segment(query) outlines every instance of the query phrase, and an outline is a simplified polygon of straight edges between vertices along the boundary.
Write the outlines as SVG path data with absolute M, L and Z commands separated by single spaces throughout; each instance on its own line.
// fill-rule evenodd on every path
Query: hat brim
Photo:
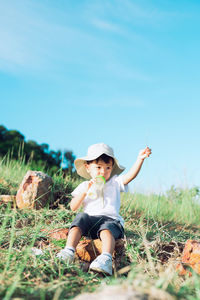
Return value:
M 87 171 L 85 165 L 86 161 L 94 160 L 98 157 L 93 157 L 93 158 L 85 156 L 86 157 L 78 158 L 74 161 L 75 167 L 77 171 L 78 174 L 82 177 L 86 179 L 91 179 L 91 177 L 89 173 Z M 122 173 L 124 171 L 125 167 L 121 166 L 118 162 L 118 161 L 115 157 L 111 157 L 114 159 L 114 163 L 111 174 L 110 178 L 111 177 L 115 175 L 118 175 Z

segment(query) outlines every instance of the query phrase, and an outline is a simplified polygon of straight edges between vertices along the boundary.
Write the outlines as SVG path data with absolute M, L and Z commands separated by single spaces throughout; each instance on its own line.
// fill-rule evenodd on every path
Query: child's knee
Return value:
M 101 226 L 98 234 L 100 237 L 101 239 L 101 232 L 108 236 L 110 235 L 111 236 L 116 240 L 116 239 L 123 238 L 123 229 L 118 223 L 114 222 L 107 222 L 105 223 Z
M 109 237 L 109 238 L 113 238 L 114 240 L 114 237 L 112 233 L 113 232 L 108 229 L 102 229 L 99 233 L 100 240 L 102 236 Z
M 85 235 L 88 231 L 90 225 L 89 216 L 88 214 L 84 213 L 79 213 L 73 221 L 71 225 L 70 230 L 73 228 L 80 228 L 82 236 L 83 235 Z
M 82 234 L 81 228 L 77 226 L 74 226 L 70 228 L 70 232 L 76 232 Z

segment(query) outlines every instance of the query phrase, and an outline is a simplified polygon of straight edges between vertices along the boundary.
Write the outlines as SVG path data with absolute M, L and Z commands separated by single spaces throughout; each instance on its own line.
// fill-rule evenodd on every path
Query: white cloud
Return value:
M 123 40 L 116 40 L 108 38 L 96 31 L 91 30 L 91 25 L 102 30 L 113 33 L 120 34 L 122 38 L 126 37 L 126 42 L 136 43 L 146 48 L 153 47 L 146 37 L 144 37 L 131 30 L 127 30 L 123 23 L 124 14 L 120 14 L 120 8 L 126 9 L 131 19 L 131 10 L 129 6 L 131 2 L 127 1 L 123 4 L 121 1 L 117 1 L 116 9 L 114 9 L 114 2 L 105 6 L 106 12 L 104 17 L 97 12 L 104 12 L 104 4 L 100 5 L 101 10 L 96 11 L 95 5 L 99 6 L 99 2 L 94 2 L 87 9 L 87 13 L 83 13 L 84 9 L 76 13 L 74 20 L 67 8 L 63 11 L 58 8 L 55 12 L 53 7 L 47 6 L 43 3 L 39 2 L 21 0 L 13 1 L 8 0 L 4 2 L 0 2 L 0 69 L 6 72 L 23 73 L 35 73 L 39 76 L 48 72 L 47 76 L 52 76 L 56 77 L 58 73 L 66 72 L 71 73 L 75 67 L 80 72 L 85 69 L 88 72 L 96 72 L 97 68 L 101 72 L 108 72 L 112 76 L 120 78 L 145 81 L 152 81 L 144 71 L 137 70 L 133 67 L 125 65 L 123 61 L 123 55 L 126 45 L 123 44 Z M 143 10 L 138 8 L 136 13 L 141 16 L 146 16 L 139 10 Z M 119 23 L 112 19 L 117 13 Z M 85 18 L 89 16 L 88 22 Z
M 67 56 L 64 53 L 66 48 L 70 47 L 81 34 L 79 31 L 69 27 L 52 22 L 51 17 L 49 17 L 49 9 L 37 3 L 29 1 L 21 1 L 17 1 L 0 3 L 0 69 L 8 72 L 13 71 L 13 72 L 26 71 L 37 71 L 48 70 L 49 66 L 52 66 L 60 60 L 65 60 Z

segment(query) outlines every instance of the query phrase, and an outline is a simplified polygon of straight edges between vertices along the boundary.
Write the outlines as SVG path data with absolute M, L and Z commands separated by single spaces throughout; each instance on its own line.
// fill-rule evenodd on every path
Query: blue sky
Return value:
M 47 143 L 52 150 L 72 150 L 77 157 L 84 156 L 89 145 L 99 142 L 104 142 L 112 146 L 120 163 L 129 169 L 136 159 L 138 152 L 147 145 L 152 149 L 152 155 L 145 163 L 139 175 L 131 185 L 131 191 L 154 192 L 164 192 L 172 185 L 184 187 L 200 186 L 200 159 L 198 153 L 200 146 L 199 132 L 200 128 L 199 114 L 200 110 L 200 41 L 199 37 L 200 19 L 200 0 L 195 0 L 156 0 L 100 0 L 70 0 L 5 0 L 0 0 L 0 121 L 8 130 L 15 129 L 21 132 L 27 140 L 35 140 L 38 144 Z

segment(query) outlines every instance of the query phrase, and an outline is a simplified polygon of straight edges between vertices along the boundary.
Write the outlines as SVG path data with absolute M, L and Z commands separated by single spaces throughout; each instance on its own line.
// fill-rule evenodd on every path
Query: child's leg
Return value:
M 102 241 L 102 254 L 97 257 L 91 264 L 90 266 L 90 270 L 91 270 L 103 273 L 110 275 L 112 275 L 112 255 L 114 251 L 115 247 L 115 239 L 112 234 L 110 230 L 105 229 L 100 231 L 100 237 Z
M 77 245 L 80 240 L 82 234 L 81 233 L 81 229 L 78 227 L 72 227 L 69 232 L 67 242 L 65 248 L 58 253 L 56 257 L 62 260 L 64 260 L 69 263 L 72 262 L 73 262 L 75 254 L 75 249 Z
M 102 241 L 102 253 L 106 252 L 111 254 L 112 255 L 114 251 L 115 247 L 115 239 L 110 231 L 110 230 L 105 229 L 100 232 L 100 237 Z
M 115 247 L 115 240 L 119 238 L 123 237 L 123 228 L 121 228 L 121 226 L 118 221 L 112 220 L 110 220 L 111 219 L 105 221 L 99 229 L 99 236 L 102 242 L 102 254 L 97 257 L 91 264 L 90 266 L 90 270 L 103 273 L 110 275 L 112 275 L 112 255 L 114 251 Z
M 75 249 L 80 240 L 81 236 L 86 234 L 90 228 L 91 226 L 90 222 L 90 218 L 88 214 L 84 213 L 79 213 L 72 222 L 71 227 L 69 231 L 67 240 L 65 248 L 59 252 L 56 256 L 56 257 L 70 262 L 74 260 L 75 253 Z
M 67 240 L 66 247 L 71 247 L 75 249 L 78 244 L 80 240 L 82 235 L 81 230 L 79 227 L 72 227 L 69 232 Z

